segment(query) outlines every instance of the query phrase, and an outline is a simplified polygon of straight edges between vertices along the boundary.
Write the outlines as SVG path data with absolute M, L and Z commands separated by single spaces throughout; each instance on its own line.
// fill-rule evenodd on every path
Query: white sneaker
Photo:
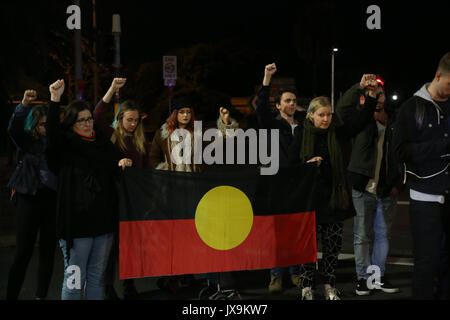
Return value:
M 314 293 L 311 287 L 306 287 L 302 289 L 302 300 L 314 300 Z
M 339 291 L 335 288 L 328 284 L 326 284 L 324 285 L 325 289 L 325 296 L 326 300 L 341 300 L 339 297 Z

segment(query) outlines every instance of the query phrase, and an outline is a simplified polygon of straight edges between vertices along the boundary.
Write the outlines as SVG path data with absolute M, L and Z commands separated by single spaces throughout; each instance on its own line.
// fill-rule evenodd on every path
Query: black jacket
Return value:
M 423 193 L 439 195 L 448 195 L 450 187 L 449 168 L 450 159 L 449 118 L 450 118 L 449 101 L 447 101 L 445 109 L 432 100 L 427 88 L 429 84 L 425 85 L 401 106 L 396 123 L 396 133 L 393 140 L 394 150 L 407 172 L 406 180 L 410 188 Z
M 59 118 L 60 111 L 59 103 L 50 102 L 46 128 L 52 152 L 49 152 L 50 167 L 58 176 L 57 201 L 57 236 L 67 241 L 70 249 L 72 239 L 83 237 L 92 237 L 113 232 L 118 215 L 117 210 L 118 204 L 115 177 L 118 172 L 118 163 L 120 156 L 109 139 L 103 136 L 99 132 L 94 141 L 86 141 L 73 132 L 69 132 L 62 130 Z
M 362 131 L 355 136 L 352 142 L 352 151 L 347 169 L 349 181 L 353 188 L 360 191 L 365 191 L 368 181 L 375 177 L 376 164 L 378 153 L 378 130 L 376 120 L 372 117 Z M 385 197 L 389 195 L 394 186 L 400 191 L 403 185 L 401 180 L 400 167 L 392 148 L 392 139 L 394 132 L 394 117 L 390 116 L 387 123 L 386 128 L 383 146 L 383 154 L 381 162 L 380 173 L 377 188 L 377 195 L 380 197 Z M 348 121 L 347 117 L 362 109 L 359 105 L 359 96 L 364 93 L 359 89 L 359 84 L 354 84 L 342 97 L 338 102 L 336 111 L 341 117 L 344 122 Z
M 48 169 L 47 158 L 45 152 L 48 146 L 46 137 L 42 137 L 36 139 L 26 132 L 24 127 L 26 122 L 26 119 L 32 109 L 30 106 L 26 107 L 21 104 L 18 104 L 9 122 L 8 129 L 8 134 L 16 146 L 17 150 L 17 160 L 18 166 L 23 166 L 25 175 L 28 176 L 20 180 L 28 185 L 21 188 L 28 191 L 22 191 L 22 193 L 33 195 L 35 195 L 40 188 L 48 188 L 52 190 L 56 190 L 56 176 Z M 21 191 L 17 189 L 15 190 L 20 193 Z
M 298 125 L 295 129 L 293 135 L 291 125 L 284 119 L 283 119 L 279 113 L 276 117 L 271 113 L 270 108 L 270 103 L 269 99 L 270 95 L 270 86 L 262 86 L 257 95 L 256 105 L 257 107 L 256 112 L 258 121 L 260 128 L 269 129 L 279 129 L 279 163 L 280 167 L 284 167 L 288 166 L 288 153 L 290 144 L 292 143 L 295 132 L 299 129 Z

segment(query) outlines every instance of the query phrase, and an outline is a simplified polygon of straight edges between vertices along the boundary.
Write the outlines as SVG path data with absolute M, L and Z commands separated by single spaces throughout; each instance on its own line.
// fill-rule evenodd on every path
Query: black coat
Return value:
M 450 134 L 450 116 L 449 103 L 447 100 L 447 108 L 439 112 L 431 101 L 417 95 L 414 95 L 401 106 L 396 123 L 396 130 L 393 141 L 395 151 L 400 161 L 406 165 L 406 169 L 421 177 L 435 176 L 425 179 L 421 179 L 412 174 L 408 174 L 407 179 L 410 188 L 423 193 L 439 195 L 448 195 L 450 190 L 449 166 L 450 140 L 449 136 Z M 424 87 L 420 90 L 424 93 Z
M 118 198 L 116 188 L 115 178 L 119 170 L 117 166 L 120 156 L 109 139 L 99 134 L 94 141 L 86 141 L 73 132 L 63 131 L 60 124 L 59 117 L 60 112 L 59 103 L 50 102 L 47 120 L 47 134 L 51 148 L 49 153 L 50 167 L 58 176 L 57 201 L 57 236 L 68 241 L 70 246 L 70 241 L 75 238 L 86 237 L 92 237 L 113 232 L 117 219 Z
M 349 159 L 349 164 L 347 168 L 349 181 L 353 188 L 360 191 L 364 191 L 369 180 L 375 176 L 376 165 L 378 150 L 378 130 L 376 120 L 372 117 L 363 130 L 354 137 L 351 149 L 351 155 Z M 383 154 L 380 171 L 379 182 L 377 186 L 377 195 L 381 197 L 385 197 L 389 195 L 394 186 L 400 191 L 403 186 L 400 171 L 399 163 L 396 158 L 392 146 L 392 141 L 394 130 L 394 117 L 390 116 L 387 123 L 383 147 Z M 348 89 L 338 102 L 337 107 L 337 112 L 345 123 L 348 116 L 352 117 L 355 112 L 361 110 L 359 103 L 359 96 L 364 93 L 359 89 L 359 83 Z
M 56 191 L 56 176 L 48 169 L 46 156 L 45 152 L 48 146 L 46 137 L 33 138 L 29 133 L 25 132 L 24 128 L 27 117 L 33 108 L 26 107 L 19 103 L 9 121 L 8 132 L 17 149 L 17 158 L 18 166 L 11 180 L 12 185 L 9 185 L 16 190 L 16 192 L 34 195 L 42 188 L 46 188 Z M 18 183 L 17 177 L 13 177 L 17 174 L 26 175 L 20 178 L 20 187 L 14 185 L 14 181 Z
M 284 167 L 288 166 L 288 157 L 289 147 L 293 140 L 294 134 L 298 129 L 298 125 L 295 129 L 293 135 L 291 125 L 284 119 L 283 119 L 279 113 L 274 117 L 270 110 L 270 104 L 269 100 L 270 92 L 270 86 L 262 86 L 258 93 L 256 103 L 257 108 L 256 113 L 260 128 L 269 129 L 279 129 L 279 163 L 280 167 Z M 270 133 L 267 134 L 270 136 Z M 267 141 L 270 142 L 270 139 Z M 270 146 L 270 143 L 267 144 Z

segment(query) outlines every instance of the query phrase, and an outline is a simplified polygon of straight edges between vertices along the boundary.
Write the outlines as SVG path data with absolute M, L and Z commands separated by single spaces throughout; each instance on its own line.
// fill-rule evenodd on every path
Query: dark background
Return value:
M 162 81 L 162 55 L 178 55 L 178 77 L 175 92 L 187 88 L 203 91 L 216 90 L 237 98 L 251 96 L 262 79 L 265 65 L 275 61 L 278 67 L 277 77 L 294 77 L 299 96 L 310 98 L 319 95 L 330 95 L 331 47 L 339 47 L 335 62 L 336 98 L 360 79 L 363 73 L 377 73 L 385 80 L 388 94 L 395 92 L 400 98 L 398 104 L 433 78 L 440 57 L 450 49 L 448 12 L 443 1 L 410 2 L 404 1 L 273 1 L 269 2 L 251 1 L 119 1 L 96 0 L 97 32 L 92 29 L 92 0 L 81 0 L 84 74 L 85 86 L 84 98 L 93 102 L 92 65 L 92 43 L 97 40 L 97 59 L 100 75 L 99 98 L 106 91 L 114 75 L 113 63 L 114 53 L 111 31 L 112 13 L 121 14 L 121 75 L 129 79 L 123 93 L 125 97 L 134 97 L 148 113 L 167 102 L 167 90 Z M 11 99 L 21 99 L 26 88 L 36 88 L 42 101 L 48 99 L 48 85 L 58 78 L 68 79 L 68 75 L 73 75 L 73 31 L 66 29 L 66 8 L 75 2 L 58 0 L 36 1 L 15 0 L 1 3 L 0 25 L 3 37 L 0 64 L 1 79 L 0 100 L 4 105 Z M 366 28 L 367 8 L 372 3 L 381 7 L 381 30 L 370 30 Z M 72 100 L 75 93 L 67 90 L 67 99 Z M 154 117 L 164 116 L 155 112 Z

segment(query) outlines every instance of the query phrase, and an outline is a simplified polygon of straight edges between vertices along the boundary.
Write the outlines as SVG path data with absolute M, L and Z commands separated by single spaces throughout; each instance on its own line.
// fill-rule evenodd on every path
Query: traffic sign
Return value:
M 175 56 L 163 56 L 163 79 L 166 80 L 176 80 L 177 76 L 177 57 Z

